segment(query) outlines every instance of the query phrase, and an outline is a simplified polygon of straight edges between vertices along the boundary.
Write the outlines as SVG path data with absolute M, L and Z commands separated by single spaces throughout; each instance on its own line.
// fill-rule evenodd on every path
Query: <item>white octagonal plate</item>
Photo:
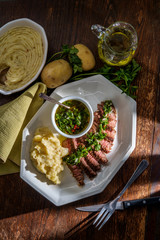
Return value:
M 78 186 L 76 181 L 72 176 L 67 166 L 61 175 L 61 185 L 55 185 L 42 174 L 36 170 L 30 159 L 30 149 L 33 136 L 36 129 L 44 126 L 50 128 L 55 134 L 56 132 L 51 123 L 51 111 L 53 107 L 53 103 L 45 102 L 26 127 L 23 132 L 22 147 L 21 164 L 20 177 L 37 191 L 57 206 L 59 206 L 97 194 L 103 191 L 133 151 L 136 143 L 136 102 L 125 94 L 122 94 L 122 91 L 101 75 L 97 75 L 82 80 L 67 84 L 57 88 L 56 90 L 50 95 L 58 100 L 63 97 L 73 94 L 84 98 L 89 101 L 94 111 L 97 109 L 97 104 L 105 100 L 112 100 L 113 103 L 117 111 L 117 132 L 112 151 L 107 155 L 109 162 L 108 166 L 103 166 L 101 171 L 98 174 L 96 178 L 91 181 L 86 176 L 85 181 L 85 186 L 81 187 Z

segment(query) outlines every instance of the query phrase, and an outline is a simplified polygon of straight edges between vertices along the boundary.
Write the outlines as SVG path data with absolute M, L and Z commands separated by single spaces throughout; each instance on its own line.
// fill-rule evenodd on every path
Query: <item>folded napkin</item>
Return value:
M 21 150 L 22 132 L 24 128 L 34 115 L 43 103 L 43 99 L 39 98 L 39 93 L 46 92 L 46 86 L 42 83 L 36 83 L 16 99 L 4 105 L 0 106 L 0 162 L 1 160 L 0 167 L 0 175 L 12 173 L 19 172 L 20 161 L 21 155 Z

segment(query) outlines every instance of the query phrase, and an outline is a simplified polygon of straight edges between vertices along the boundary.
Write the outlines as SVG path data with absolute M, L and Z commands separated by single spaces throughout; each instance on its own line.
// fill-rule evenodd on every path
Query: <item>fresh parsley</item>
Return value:
M 102 75 L 113 83 L 117 86 L 125 93 L 131 97 L 136 99 L 135 92 L 138 87 L 134 85 L 133 86 L 133 81 L 141 69 L 140 65 L 133 59 L 131 63 L 126 66 L 118 68 L 119 67 L 112 67 L 105 64 L 104 65 L 104 66 L 100 68 L 93 72 L 84 73 L 77 75 L 73 76 L 71 79 L 71 81 L 79 80 L 88 76 L 91 76 L 100 74 Z
M 74 74 L 78 73 L 76 72 L 80 72 L 84 71 L 82 69 L 82 62 L 80 58 L 79 58 L 77 54 L 79 50 L 73 46 L 63 45 L 61 51 L 56 53 L 52 55 L 50 59 L 49 58 L 48 63 L 54 60 L 63 59 L 61 58 L 66 59 L 67 59 L 72 67 Z

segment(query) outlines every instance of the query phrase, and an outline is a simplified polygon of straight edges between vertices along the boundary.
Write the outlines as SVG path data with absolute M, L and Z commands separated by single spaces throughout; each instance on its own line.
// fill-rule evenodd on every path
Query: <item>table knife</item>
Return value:
M 151 205 L 160 203 L 160 196 L 158 197 L 153 197 L 140 199 L 127 201 L 121 201 L 117 202 L 116 209 L 117 210 L 122 210 L 126 209 L 130 207 L 139 206 Z M 80 207 L 76 208 L 76 210 L 83 211 L 94 212 L 98 211 L 102 208 L 104 204 L 99 204 L 97 205 L 92 205 L 84 207 Z

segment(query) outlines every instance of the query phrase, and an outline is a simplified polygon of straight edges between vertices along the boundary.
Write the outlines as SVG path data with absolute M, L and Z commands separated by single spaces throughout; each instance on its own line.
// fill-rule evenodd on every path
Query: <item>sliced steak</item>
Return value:
M 93 152 L 96 158 L 100 163 L 104 165 L 108 163 L 108 160 L 105 153 L 101 150 L 97 151 L 95 151 Z
M 114 119 L 108 121 L 108 126 L 111 126 L 109 127 L 115 128 L 116 126 L 117 120 L 112 120 Z
M 95 113 L 94 111 L 94 122 L 95 122 L 99 124 L 101 117 L 100 113 L 98 112 L 100 111 L 96 111 Z
M 88 133 L 92 133 L 90 132 L 96 133 L 97 131 L 97 125 L 95 121 L 94 121 L 92 126 Z
M 88 152 L 87 156 L 84 158 L 82 158 L 82 165 L 85 164 L 84 168 L 85 166 L 85 169 L 87 165 L 87 168 L 91 175 L 92 175 L 92 171 L 95 172 L 100 170 L 100 165 L 94 157 Z M 81 144 L 78 145 L 81 146 L 85 148 L 85 146 L 82 142 Z M 89 165 L 89 169 L 88 167 Z M 80 160 L 81 162 L 81 159 Z
M 71 142 L 72 148 L 75 150 L 77 150 L 78 144 L 78 140 L 75 138 L 74 138 L 70 140 Z
M 104 107 L 104 102 L 102 102 L 102 103 L 97 105 L 99 112 L 99 114 L 102 118 L 104 114 L 103 105 Z
M 109 142 L 112 142 L 113 144 L 114 138 L 108 136 L 107 135 L 104 139 Z
M 85 144 L 86 135 L 83 136 L 79 138 L 77 138 L 78 143 L 84 143 Z
M 109 121 L 112 120 L 116 120 L 117 118 L 115 110 L 116 109 L 112 110 L 112 112 L 108 114 L 108 117 Z
M 66 139 L 62 142 L 62 146 L 65 148 L 68 148 L 69 152 L 69 155 L 71 153 L 73 149 L 72 150 L 72 146 L 70 140 L 71 139 Z
M 112 142 L 108 142 L 108 141 L 104 139 L 100 141 L 101 146 L 103 150 L 105 153 L 109 153 L 110 152 L 113 145 L 113 143 Z
M 116 133 L 115 129 L 110 126 L 107 126 L 106 130 L 104 132 L 107 134 L 105 138 L 107 141 L 107 139 L 112 142 L 114 141 Z
M 94 119 L 94 124 L 93 122 L 95 131 L 96 133 L 99 129 L 99 125 Z
M 83 186 L 84 184 L 84 175 L 80 166 L 78 165 L 73 165 L 67 164 L 67 165 L 71 172 L 73 176 L 77 181 L 79 185 L 79 186 Z
M 88 164 L 84 157 L 83 156 L 80 160 L 81 164 L 82 167 L 85 172 L 90 179 L 93 179 L 97 174 Z
M 103 107 L 105 103 L 106 102 L 101 102 L 101 103 L 97 105 L 97 111 L 94 112 L 94 119 L 93 124 L 91 128 L 88 133 L 94 133 L 99 132 L 99 128 L 100 120 L 103 118 L 108 118 L 108 123 L 105 130 L 102 132 L 106 133 L 106 137 L 102 140 L 98 142 L 101 144 L 101 150 L 97 151 L 94 150 L 94 146 L 93 145 L 93 150 L 88 153 L 86 157 L 81 157 L 80 162 L 80 164 L 76 165 L 71 165 L 67 164 L 72 173 L 73 177 L 76 179 L 79 184 L 80 185 L 84 185 L 84 172 L 91 179 L 93 179 L 97 174 L 101 167 L 101 164 L 105 165 L 109 162 L 106 156 L 106 153 L 110 153 L 116 133 L 115 127 L 117 122 L 116 115 L 116 110 L 114 106 L 112 104 L 111 108 L 111 112 L 110 112 L 104 117 L 104 112 Z M 87 147 L 88 142 L 86 141 L 87 137 L 87 134 L 79 138 L 67 139 L 63 142 L 63 146 L 68 148 L 69 150 L 69 154 L 71 154 L 76 151 L 79 146 Z
M 99 171 L 101 167 L 99 163 L 95 157 L 94 154 L 89 152 L 85 159 L 86 159 L 89 166 L 95 171 Z
M 108 113 L 106 117 L 108 117 L 109 124 L 107 124 L 113 128 L 117 127 L 116 126 L 117 121 L 116 110 L 114 106 L 112 106 L 112 109 L 110 113 Z
M 80 165 L 75 165 L 67 164 L 67 165 L 71 172 L 73 176 L 77 181 L 80 186 L 84 185 L 84 175 L 82 169 Z M 70 140 L 72 139 L 68 139 L 64 140 L 62 144 L 64 148 L 65 147 L 69 149 L 69 154 L 71 154 L 74 150 L 74 143 L 72 142 L 75 142 Z

